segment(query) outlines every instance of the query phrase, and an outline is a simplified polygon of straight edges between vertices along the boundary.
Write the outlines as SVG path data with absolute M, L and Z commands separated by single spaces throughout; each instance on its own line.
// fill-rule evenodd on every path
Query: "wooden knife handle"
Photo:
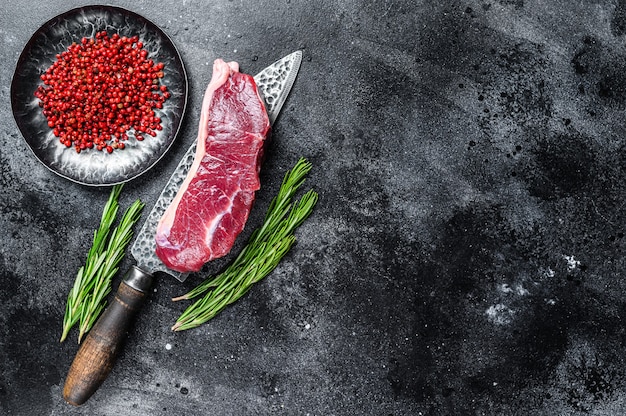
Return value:
M 106 309 L 97 321 L 84 340 L 69 370 L 65 383 L 63 393 L 64 399 L 69 403 L 76 406 L 84 404 L 93 394 L 108 376 L 118 356 L 134 317 L 141 307 L 152 284 L 152 275 L 133 265 L 127 273 L 120 285 L 113 301 Z

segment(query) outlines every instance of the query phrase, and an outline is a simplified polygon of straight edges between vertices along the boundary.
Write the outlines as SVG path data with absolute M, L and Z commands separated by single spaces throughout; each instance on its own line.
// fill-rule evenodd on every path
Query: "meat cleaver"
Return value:
M 67 375 L 63 392 L 64 399 L 69 403 L 76 406 L 84 404 L 93 394 L 108 376 L 115 362 L 134 317 L 140 308 L 152 286 L 154 272 L 161 271 L 173 276 L 182 282 L 188 275 L 168 269 L 155 254 L 155 236 L 157 225 L 161 217 L 174 198 L 192 165 L 195 153 L 196 143 L 194 143 L 185 154 L 166 185 L 137 236 L 131 249 L 131 253 L 136 262 L 125 275 L 113 300 L 90 331 L 80 347 Z M 270 65 L 254 77 L 260 94 L 265 102 L 270 123 L 274 123 L 295 81 L 302 59 L 302 51 L 296 51 Z

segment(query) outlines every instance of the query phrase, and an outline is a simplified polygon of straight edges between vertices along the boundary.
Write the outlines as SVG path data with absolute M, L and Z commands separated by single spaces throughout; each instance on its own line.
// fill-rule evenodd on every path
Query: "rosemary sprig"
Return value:
M 287 172 L 277 195 L 271 202 L 262 226 L 253 232 L 247 244 L 237 257 L 224 271 L 213 278 L 209 278 L 186 294 L 173 299 L 175 301 L 195 298 L 203 294 L 205 295 L 193 303 L 181 314 L 171 330 L 178 331 L 194 328 L 213 318 L 227 306 L 240 298 L 256 283 L 269 274 L 279 263 L 295 242 L 294 232 L 311 213 L 318 199 L 318 195 L 313 189 L 305 193 L 299 201 L 294 203 L 293 198 L 297 190 L 303 183 L 312 165 L 302 157 L 291 171 Z
M 123 186 L 122 184 L 114 186 L 107 202 L 103 210 L 99 227 L 94 233 L 93 243 L 87 255 L 86 263 L 78 271 L 73 287 L 68 295 L 63 323 L 63 329 L 60 341 L 63 342 L 66 338 L 71 328 L 78 322 L 80 318 L 83 301 L 88 295 L 92 289 L 95 282 L 95 277 L 105 258 L 104 250 L 111 227 L 116 217 L 119 206 L 118 200 Z
M 136 200 L 131 206 L 127 208 L 119 224 L 114 230 L 109 240 L 104 259 L 101 266 L 98 271 L 92 292 L 83 306 L 80 318 L 79 334 L 78 341 L 81 342 L 82 338 L 91 328 L 102 311 L 106 303 L 106 297 L 111 290 L 112 286 L 112 279 L 119 269 L 118 265 L 124 257 L 126 248 L 133 236 L 132 226 L 139 220 L 144 205 L 140 200 Z
M 105 305 L 105 298 L 111 289 L 111 280 L 118 270 L 118 264 L 123 258 L 126 248 L 132 237 L 132 228 L 140 216 L 143 205 L 139 200 L 135 201 L 125 212 L 118 226 L 111 232 L 111 228 L 116 218 L 119 207 L 119 196 L 124 184 L 118 184 L 113 187 L 111 194 L 103 210 L 99 227 L 94 233 L 94 238 L 85 263 L 79 270 L 73 286 L 68 295 L 63 323 L 63 329 L 60 342 L 64 341 L 74 325 L 79 324 L 79 333 L 78 342 L 80 343 L 84 335 L 92 327 Z

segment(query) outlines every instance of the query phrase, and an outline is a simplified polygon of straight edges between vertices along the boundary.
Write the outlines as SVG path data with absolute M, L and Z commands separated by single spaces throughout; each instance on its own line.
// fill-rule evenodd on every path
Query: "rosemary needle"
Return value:
M 311 213 L 318 199 L 318 194 L 312 190 L 305 193 L 299 201 L 294 203 L 293 198 L 299 187 L 304 183 L 306 175 L 313 165 L 301 158 L 285 176 L 277 195 L 271 202 L 262 226 L 253 232 L 247 244 L 234 261 L 221 273 L 213 278 L 209 278 L 186 294 L 172 300 L 192 299 L 204 294 L 201 298 L 192 303 L 179 317 L 172 329 L 178 331 L 194 328 L 213 318 L 227 306 L 240 298 L 256 283 L 269 274 L 279 263 L 295 242 L 294 232 Z

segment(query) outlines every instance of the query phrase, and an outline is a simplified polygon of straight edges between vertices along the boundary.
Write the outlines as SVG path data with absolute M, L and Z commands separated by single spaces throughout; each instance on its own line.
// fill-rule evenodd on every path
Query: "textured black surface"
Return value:
M 318 190 L 321 198 L 314 215 L 298 231 L 298 245 L 266 280 L 208 324 L 180 334 L 168 330 L 184 306 L 170 300 L 222 267 L 228 259 L 215 262 L 183 284 L 161 275 L 119 361 L 107 381 L 83 408 L 71 408 L 60 398 L 63 381 L 77 347 L 73 340 L 58 344 L 65 297 L 82 262 L 109 192 L 71 183 L 50 173 L 33 158 L 10 117 L 9 87 L 13 66 L 30 35 L 47 19 L 81 3 L 54 1 L 3 4 L 0 15 L 0 93 L 4 123 L 0 129 L 0 229 L 2 234 L 0 304 L 0 415 L 245 415 L 249 414 L 340 415 L 618 415 L 626 413 L 624 305 L 626 134 L 626 5 L 623 1 L 547 2 L 525 0 L 416 2 L 412 0 L 286 1 L 112 1 L 158 23 L 179 47 L 190 78 L 190 105 L 180 138 L 156 168 L 124 187 L 123 206 L 140 197 L 149 207 L 195 135 L 200 104 L 214 58 L 234 59 L 250 74 L 299 47 L 305 54 L 300 76 L 277 124 L 262 174 L 263 186 L 246 232 L 257 226 L 285 171 L 302 155 L 315 164 L 307 185 Z

